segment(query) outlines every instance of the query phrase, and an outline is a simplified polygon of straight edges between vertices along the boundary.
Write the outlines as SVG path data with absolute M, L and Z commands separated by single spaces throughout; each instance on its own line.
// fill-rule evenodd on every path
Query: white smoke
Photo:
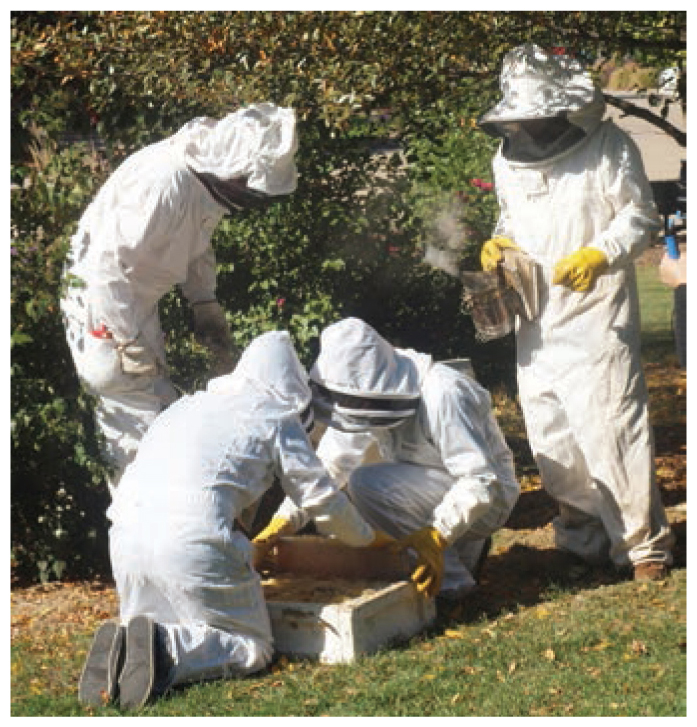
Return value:
M 431 222 L 428 226 L 425 242 L 425 251 L 423 262 L 454 277 L 460 278 L 462 270 L 462 264 L 469 239 L 468 231 L 463 221 L 463 204 L 456 199 L 441 207 L 436 211 Z

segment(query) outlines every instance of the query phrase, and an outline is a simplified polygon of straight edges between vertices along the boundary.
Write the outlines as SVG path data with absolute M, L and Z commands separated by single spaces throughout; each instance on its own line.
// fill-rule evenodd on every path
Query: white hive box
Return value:
M 277 653 L 300 657 L 315 658 L 324 663 L 331 664 L 352 662 L 357 656 L 372 653 L 393 641 L 408 638 L 420 632 L 436 619 L 435 600 L 420 595 L 409 581 L 405 580 L 402 565 L 396 564 L 398 580 L 389 581 L 390 572 L 395 573 L 394 556 L 369 549 L 354 549 L 318 538 L 301 537 L 286 539 L 287 554 L 283 555 L 283 543 L 279 549 L 279 560 L 291 568 L 299 553 L 304 554 L 297 578 L 301 580 L 312 576 L 312 550 L 317 552 L 317 598 L 292 600 L 292 588 L 288 600 L 266 599 Z M 349 595 L 341 602 L 323 602 L 323 587 L 339 582 L 329 580 L 327 569 L 332 558 L 336 558 L 336 567 L 331 574 L 347 582 L 360 577 L 367 579 L 355 582 L 369 586 L 357 595 Z M 356 563 L 365 563 L 365 573 L 356 573 Z M 283 575 L 292 580 L 293 571 L 284 570 Z

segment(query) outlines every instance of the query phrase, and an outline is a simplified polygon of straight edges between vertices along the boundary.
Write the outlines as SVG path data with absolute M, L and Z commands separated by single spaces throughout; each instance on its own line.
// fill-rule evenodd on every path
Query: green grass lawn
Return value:
M 463 618 L 441 617 L 427 632 L 349 665 L 329 666 L 278 658 L 269 669 L 248 679 L 212 682 L 177 690 L 142 712 L 151 716 L 685 716 L 687 712 L 686 658 L 687 606 L 686 567 L 679 567 L 662 583 L 641 584 L 630 581 L 547 583 L 534 604 L 515 591 L 510 591 L 511 606 L 492 615 Z M 16 716 L 74 716 L 95 714 L 77 702 L 77 680 L 93 633 L 93 624 L 80 624 L 78 613 L 39 638 L 28 628 L 13 639 L 11 650 L 11 715 Z M 671 328 L 672 293 L 660 283 L 655 267 L 639 267 L 645 355 L 651 361 L 674 360 Z M 118 708 L 109 705 L 96 713 L 106 716 L 120 715 Z M 663 417 L 679 417 L 679 407 L 668 407 Z
M 640 306 L 642 326 L 642 350 L 645 360 L 651 362 L 673 357 L 675 349 L 672 328 L 673 291 L 660 281 L 657 267 L 652 265 L 637 266 L 637 276 L 640 294 Z
M 178 690 L 143 711 L 148 716 L 513 716 L 677 716 L 686 714 L 686 570 L 675 570 L 667 581 L 659 584 L 621 583 L 583 591 L 551 591 L 547 599 L 533 607 L 521 608 L 470 624 L 440 623 L 428 633 L 349 665 L 325 666 L 310 662 L 281 660 L 260 675 L 240 680 L 210 682 Z M 12 715 L 85 715 L 94 713 L 81 707 L 76 700 L 76 680 L 91 634 L 84 633 L 64 644 L 16 644 L 12 651 Z M 117 708 L 109 707 L 97 712 L 103 715 L 119 715 Z M 51 689 L 40 688 L 49 680 Z M 58 682 L 56 672 L 65 678 Z

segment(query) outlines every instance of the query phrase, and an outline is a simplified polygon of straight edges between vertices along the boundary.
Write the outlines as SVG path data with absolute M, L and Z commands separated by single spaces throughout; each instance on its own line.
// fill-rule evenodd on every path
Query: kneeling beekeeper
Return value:
M 273 656 L 271 627 L 259 576 L 253 566 L 251 542 L 235 525 L 278 479 L 289 499 L 312 518 L 319 531 L 352 546 L 383 546 L 393 541 L 369 525 L 329 476 L 314 451 L 308 435 L 313 419 L 308 379 L 286 332 L 269 332 L 255 339 L 244 352 L 234 373 L 213 379 L 205 391 L 181 398 L 158 417 L 143 438 L 133 463 L 128 467 L 109 507 L 111 563 L 120 601 L 120 622 L 105 622 L 96 633 L 79 684 L 79 701 L 97 706 L 117 697 L 123 709 L 137 709 L 172 686 L 193 681 L 254 673 L 267 665 Z
M 489 393 L 470 376 L 414 350 L 395 348 L 360 318 L 347 318 L 326 328 L 321 335 L 321 351 L 310 373 L 316 415 L 329 425 L 316 451 L 337 483 L 345 486 L 353 503 L 369 523 L 415 551 L 418 560 L 412 578 L 420 592 L 446 600 L 458 600 L 475 586 L 479 568 L 487 554 L 491 535 L 505 524 L 520 494 L 512 456 L 493 414 Z M 267 528 L 254 541 L 269 543 L 304 526 L 308 515 L 287 497 Z M 384 462 L 364 464 L 371 447 L 377 447 Z
M 95 417 L 105 441 L 105 457 L 114 470 L 109 485 L 112 490 L 118 485 L 121 474 L 134 455 L 143 434 L 156 415 L 179 396 L 167 373 L 164 339 L 158 315 L 158 301 L 177 284 L 192 308 L 195 337 L 213 353 L 216 375 L 231 372 L 235 359 L 229 327 L 223 309 L 216 298 L 216 261 L 210 238 L 223 215 L 266 205 L 295 191 L 297 172 L 294 159 L 297 147 L 295 111 L 261 102 L 230 114 L 221 119 L 195 118 L 172 136 L 142 149 L 126 159 L 110 177 L 84 213 L 72 241 L 66 267 L 67 292 L 61 302 L 68 343 L 81 383 L 97 397 Z

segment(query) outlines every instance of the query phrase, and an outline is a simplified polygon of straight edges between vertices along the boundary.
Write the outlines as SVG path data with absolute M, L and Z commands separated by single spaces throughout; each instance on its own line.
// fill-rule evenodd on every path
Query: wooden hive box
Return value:
M 277 653 L 316 659 L 327 664 L 352 662 L 359 655 L 373 653 L 390 642 L 408 638 L 418 633 L 434 621 L 436 613 L 434 601 L 419 594 L 407 579 L 409 571 L 406 555 L 365 548 L 353 548 L 313 535 L 282 539 L 277 549 L 275 577 L 263 582 Z

